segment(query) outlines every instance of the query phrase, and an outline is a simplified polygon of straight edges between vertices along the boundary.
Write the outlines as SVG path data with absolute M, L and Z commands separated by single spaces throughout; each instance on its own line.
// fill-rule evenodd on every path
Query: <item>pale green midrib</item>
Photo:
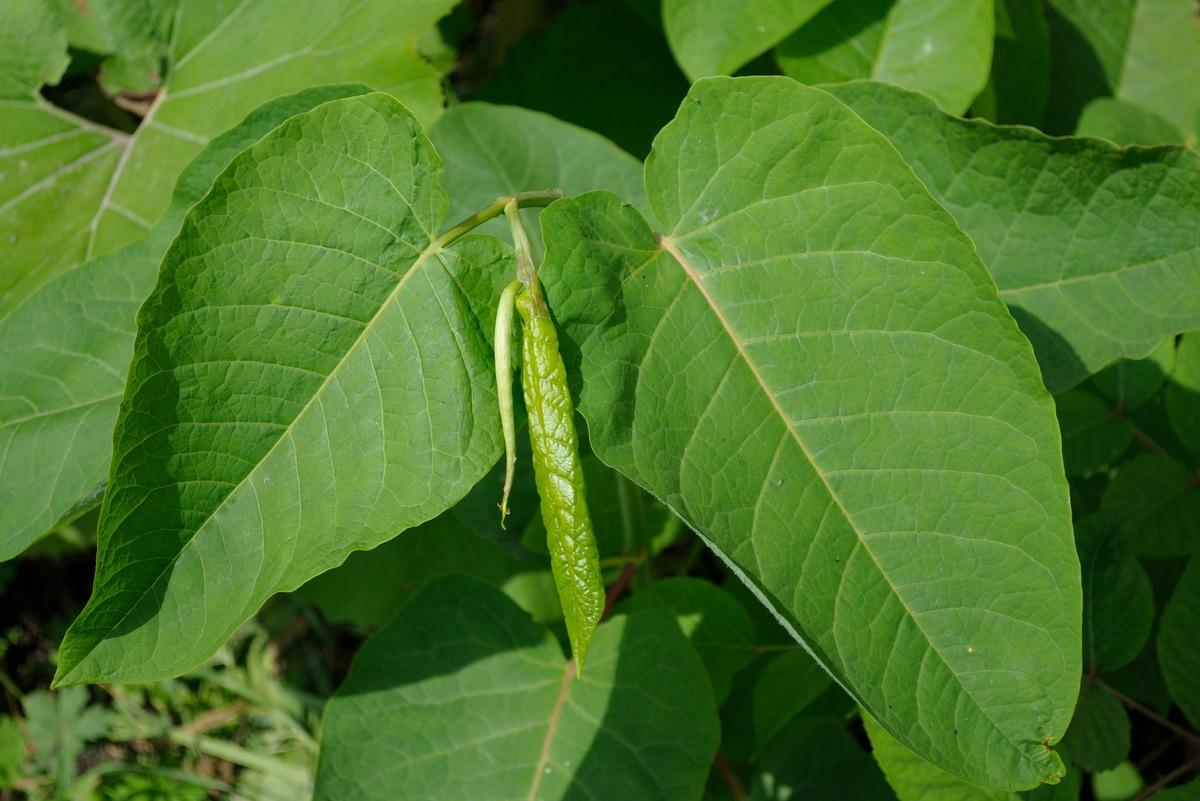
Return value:
M 1125 273 L 1162 265 L 1179 258 L 1200 253 L 1200 244 L 1189 249 L 1175 252 L 1159 258 L 1134 264 L 1122 266 L 1112 270 L 1080 276 L 1074 276 L 1053 281 L 1008 288 L 998 289 L 1000 296 L 1013 295 L 1046 289 L 1056 289 L 1066 285 L 1090 281 L 1095 281 L 1112 278 L 1116 279 Z
M 560 666 L 564 673 L 554 708 L 548 723 L 548 727 L 540 756 L 534 770 L 534 774 L 527 801 L 537 801 L 537 794 L 558 725 L 573 678 L 572 673 L 573 660 L 569 660 L 565 666 Z
M 997 724 L 995 720 L 964 685 L 924 629 L 919 619 L 899 592 L 867 543 L 864 535 L 821 469 L 768 385 L 728 320 L 694 269 L 674 245 L 674 240 L 655 233 L 661 247 L 673 257 L 684 271 L 688 281 L 694 284 L 736 348 L 740 357 L 750 370 L 763 392 L 769 399 L 777 414 L 800 449 L 858 539 L 860 545 L 869 556 L 897 599 L 932 650 L 954 678 L 963 693 L 1015 750 L 1022 760 L 1034 765 L 1038 775 L 1044 775 L 1045 771 L 1042 765 L 1032 759 L 1018 743 Z
M 319 386 L 289 424 L 280 433 L 278 438 L 247 472 L 205 516 L 203 520 L 174 556 L 166 559 L 164 569 L 147 586 L 152 589 L 159 584 L 183 554 L 194 545 L 202 530 L 226 505 L 230 498 L 247 484 L 257 467 L 269 459 L 282 444 L 289 439 L 299 421 L 306 416 L 349 360 L 364 343 L 386 311 L 390 309 L 413 276 L 419 272 L 430 258 L 440 252 L 449 243 L 435 236 L 418 257 L 412 266 L 400 279 L 376 312 Z M 145 591 L 133 601 L 121 618 L 109 626 L 89 630 L 89 638 L 94 641 L 63 676 L 64 682 L 70 678 L 111 632 L 123 624 L 149 593 Z M 117 530 L 134 510 L 140 507 L 140 503 L 132 508 L 118 521 L 110 527 L 111 532 Z M 104 632 L 103 636 L 96 638 L 100 631 Z

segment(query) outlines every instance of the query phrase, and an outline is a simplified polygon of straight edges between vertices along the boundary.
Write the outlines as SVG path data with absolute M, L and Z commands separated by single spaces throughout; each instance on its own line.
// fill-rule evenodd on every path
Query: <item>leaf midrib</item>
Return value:
M 777 414 L 800 449 L 858 539 L 860 545 L 874 563 L 898 601 L 932 650 L 947 668 L 964 694 L 1002 736 L 1011 744 L 1022 760 L 1032 764 L 1040 775 L 1045 772 L 1042 766 L 1030 757 L 1009 734 L 998 726 L 995 720 L 961 681 L 924 629 L 919 619 L 899 592 L 867 543 L 865 536 L 818 464 L 747 351 L 733 327 L 690 263 L 675 246 L 675 239 L 655 232 L 654 236 L 661 248 L 674 258 L 690 281 L 700 293 L 764 393 L 769 399 Z

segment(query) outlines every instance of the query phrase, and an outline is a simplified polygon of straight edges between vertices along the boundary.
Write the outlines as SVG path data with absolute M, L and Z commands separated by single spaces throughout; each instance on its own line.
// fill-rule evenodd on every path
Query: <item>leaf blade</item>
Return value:
M 559 202 L 543 213 L 548 291 L 584 380 L 579 402 L 597 454 L 656 494 L 697 530 L 847 689 L 940 765 L 998 786 L 1031 786 L 1056 774 L 1060 764 L 1045 746 L 1064 731 L 1078 687 L 1080 599 L 1056 421 L 1027 345 L 1007 315 L 969 242 L 903 167 L 898 154 L 826 95 L 782 79 L 712 79 L 699 82 L 647 162 L 647 190 L 656 214 L 672 232 L 656 239 L 632 210 L 599 193 Z M 964 596 L 916 566 L 944 562 L 947 574 L 976 547 L 987 548 L 997 582 L 1014 582 L 1045 599 L 1036 613 L 1015 597 L 951 620 L 938 606 L 969 606 Z M 1032 729 L 1004 738 L 1004 756 L 971 763 L 950 754 L 988 753 L 988 747 L 963 740 L 992 730 L 983 710 L 1000 700 L 991 681 L 1008 670 L 1005 692 L 1029 699 Z M 1016 650 L 989 640 L 995 619 L 1047 663 L 999 666 Z M 1013 523 L 964 508 L 985 484 Z M 952 734 L 959 708 L 934 701 L 937 687 L 956 695 L 980 719 Z M 863 335 L 859 348 L 837 350 L 839 325 Z M 949 496 L 961 499 L 951 528 L 936 523 Z M 994 666 L 986 689 L 970 678 L 978 660 Z M 923 393 L 920 372 L 932 359 L 946 362 L 926 375 L 940 390 Z M 898 260 L 892 273 L 863 262 L 863 253 Z M 918 301 L 926 281 L 940 288 L 939 301 Z M 930 400 L 950 386 L 935 376 L 955 375 L 956 395 Z M 865 207 L 873 211 L 858 227 L 846 223 Z M 995 397 L 969 397 L 986 384 Z M 1017 465 L 1040 467 L 1019 477 Z M 919 442 L 941 442 L 925 453 Z
M 191 211 L 166 258 L 158 285 L 139 313 L 139 334 L 116 435 L 112 471 L 101 519 L 96 591 L 64 642 L 57 681 L 64 684 L 108 676 L 172 675 L 199 663 L 274 591 L 291 588 L 341 561 L 352 550 L 372 546 L 447 509 L 487 471 L 500 451 L 493 382 L 484 340 L 434 238 L 447 204 L 435 181 L 441 165 L 412 115 L 389 96 L 376 94 L 331 102 L 292 118 L 233 160 L 205 199 Z M 492 261 L 505 256 L 497 241 L 478 237 L 459 246 L 484 248 Z M 166 620 L 192 620 L 189 631 Z M 467 400 L 446 402 L 457 391 Z

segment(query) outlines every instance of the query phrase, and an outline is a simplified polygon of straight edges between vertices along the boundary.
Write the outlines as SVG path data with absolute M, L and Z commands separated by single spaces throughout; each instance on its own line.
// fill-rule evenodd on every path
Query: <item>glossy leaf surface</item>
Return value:
M 579 401 L 597 455 L 663 499 L 708 541 L 845 687 L 921 754 L 980 783 L 1025 788 L 1058 775 L 1062 765 L 1048 748 L 1064 731 L 1078 687 L 1080 598 L 1056 420 L 1031 353 L 967 239 L 904 166 L 887 141 L 827 94 L 780 77 L 701 80 L 658 140 L 646 166 L 647 195 L 667 234 L 657 238 L 635 212 L 604 192 L 558 202 L 541 215 L 548 253 L 542 272 L 563 331 L 564 350 L 584 378 Z
M 329 100 L 366 92 L 364 86 L 321 87 L 276 99 L 251 113 L 243 122 L 211 141 L 180 176 L 171 204 L 149 238 L 81 266 L 43 285 L 9 316 L 0 319 L 0 560 L 13 557 L 59 522 L 99 504 L 112 453 L 112 435 L 133 349 L 136 310 L 152 289 L 160 260 L 178 231 L 186 210 L 207 192 L 215 178 L 234 156 L 288 118 Z
M 808 85 L 868 78 L 891 83 L 928 94 L 950 113 L 963 113 L 986 86 L 991 68 L 995 22 L 993 0 L 837 0 L 778 46 L 777 54 L 784 73 Z
M 718 743 L 717 718 L 700 663 L 670 616 L 661 609 L 616 617 L 597 628 L 584 675 L 578 679 L 555 638 L 496 590 L 457 576 L 433 582 L 360 651 L 347 681 L 327 706 L 315 793 L 317 801 L 351 799 L 544 799 L 591 798 L 675 801 L 698 798 Z
M 391 97 L 378 94 L 327 103 L 280 126 L 231 162 L 203 201 L 192 209 L 163 263 L 158 284 L 139 314 L 133 361 L 114 440 L 114 460 L 102 514 L 95 591 L 61 647 L 58 683 L 175 676 L 203 660 L 273 592 L 290 589 L 343 561 L 349 551 L 372 547 L 452 506 L 488 471 L 500 452 L 494 381 L 487 348 L 468 299 L 453 275 L 455 254 L 488 264 L 511 257 L 511 251 L 491 237 L 471 237 L 445 252 L 434 242 L 448 203 L 436 180 L 442 165 L 413 117 Z
M 1122 149 L 1096 139 L 1055 139 L 1024 127 L 997 127 L 981 121 L 964 121 L 939 112 L 928 99 L 879 84 L 859 81 L 830 89 L 892 142 L 928 188 L 974 242 L 1009 307 L 1034 346 L 1048 388 L 1056 392 L 1073 385 L 1119 357 L 1142 358 L 1166 336 L 1200 327 L 1200 295 L 1191 290 L 1200 282 L 1200 155 L 1184 147 Z

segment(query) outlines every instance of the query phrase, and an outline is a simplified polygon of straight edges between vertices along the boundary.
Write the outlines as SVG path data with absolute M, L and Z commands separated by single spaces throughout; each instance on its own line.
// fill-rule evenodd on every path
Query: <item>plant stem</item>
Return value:
M 0 685 L 19 703 L 24 706 L 25 697 L 21 690 L 12 680 L 4 670 L 0 670 Z
M 1171 782 L 1190 771 L 1200 768 L 1200 756 L 1197 756 L 1182 765 L 1161 778 L 1153 784 L 1149 786 L 1135 797 L 1132 801 L 1143 801 L 1163 789 Z
M 1176 724 L 1098 679 L 1094 683 L 1129 708 L 1136 711 L 1195 745 L 1200 746 L 1200 735 L 1190 731 Z
M 445 247 L 480 225 L 504 213 L 506 205 L 515 202 L 518 208 L 539 207 L 545 206 L 565 196 L 560 190 L 554 189 L 518 193 L 500 198 L 441 234 L 434 242 L 435 249 Z
M 630 562 L 622 571 L 617 579 L 606 592 L 606 600 L 604 612 L 601 616 L 602 622 L 608 615 L 626 589 L 646 557 L 645 551 L 638 560 Z
M 719 749 L 714 756 L 714 764 L 718 771 L 721 775 L 732 795 L 736 801 L 745 801 L 748 797 L 745 790 L 736 774 Z
M 642 554 L 639 558 L 639 567 L 632 578 L 634 589 L 641 589 L 650 583 L 649 559 L 645 556 L 650 551 L 646 531 L 645 519 L 640 490 L 630 479 L 620 472 L 614 471 L 616 475 L 617 491 L 624 534 L 624 546 L 627 554 Z
M 168 739 L 180 745 L 191 748 L 218 759 L 273 776 L 294 785 L 305 786 L 310 782 L 310 776 L 306 770 L 273 758 L 260 755 L 234 744 L 213 738 L 188 733 L 176 728 L 167 732 Z

